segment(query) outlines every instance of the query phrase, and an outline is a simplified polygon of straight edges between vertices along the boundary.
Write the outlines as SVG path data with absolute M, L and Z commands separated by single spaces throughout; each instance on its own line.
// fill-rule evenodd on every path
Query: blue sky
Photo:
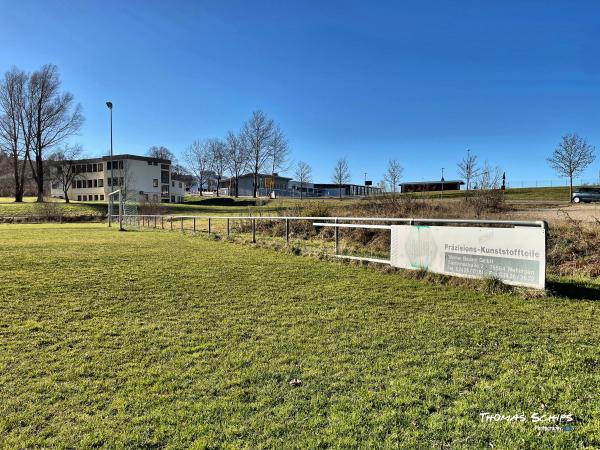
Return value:
M 2 22 L 0 28 L 0 71 L 6 71 L 13 65 L 29 71 L 49 62 L 59 65 L 64 87 L 82 104 L 86 120 L 80 136 L 75 137 L 90 156 L 104 154 L 108 148 L 108 117 L 104 101 L 114 101 L 115 152 L 143 154 L 150 145 L 165 145 L 179 155 L 193 139 L 223 136 L 229 129 L 237 130 L 254 109 L 262 109 L 280 124 L 290 140 L 293 159 L 312 164 L 315 181 L 328 182 L 336 159 L 347 156 L 354 181 L 381 179 L 388 159 L 395 158 L 405 167 L 404 180 L 437 179 L 443 166 L 449 179 L 456 176 L 456 163 L 469 147 L 482 159 L 506 169 L 508 181 L 557 179 L 544 160 L 565 132 L 578 132 L 600 148 L 600 1 L 472 1 L 338 2 L 65 1 L 1 0 Z M 598 178 L 600 162 L 596 162 L 583 177 Z

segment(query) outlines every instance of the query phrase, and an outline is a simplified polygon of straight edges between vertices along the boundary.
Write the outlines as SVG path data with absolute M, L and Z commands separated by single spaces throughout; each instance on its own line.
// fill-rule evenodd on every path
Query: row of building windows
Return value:
M 102 194 L 95 194 L 93 195 L 78 195 L 77 197 L 77 201 L 104 201 L 104 195 Z
M 102 179 L 96 179 L 90 180 L 92 179 L 88 180 L 76 180 L 75 183 L 75 188 L 79 189 L 86 188 L 94 188 L 103 187 L 104 185 L 104 180 Z
M 104 163 L 100 162 L 100 163 L 76 164 L 74 167 L 74 173 L 86 173 L 101 172 L 103 171 Z M 114 161 L 113 168 L 116 170 L 123 169 L 124 165 L 123 160 Z M 107 161 L 107 170 L 111 170 L 111 161 Z
M 74 167 L 74 172 L 77 173 L 98 172 L 102 172 L 103 170 L 103 163 L 91 163 L 89 164 L 76 164 Z
M 147 164 L 150 166 L 156 166 L 159 164 L 155 161 L 147 161 Z M 161 169 L 164 170 L 169 170 L 169 165 L 167 164 L 161 164 Z
M 94 179 L 92 180 L 76 180 L 74 186 L 76 189 L 95 188 L 100 188 L 104 187 L 104 179 Z M 107 186 L 122 186 L 124 182 L 124 177 L 115 177 L 111 184 L 111 178 L 107 178 Z M 159 185 L 155 184 L 155 188 Z
M 112 168 L 116 170 L 121 169 L 123 169 L 123 160 L 118 160 L 120 161 L 114 161 L 113 166 Z M 109 160 L 107 163 L 107 170 L 111 170 L 111 163 Z

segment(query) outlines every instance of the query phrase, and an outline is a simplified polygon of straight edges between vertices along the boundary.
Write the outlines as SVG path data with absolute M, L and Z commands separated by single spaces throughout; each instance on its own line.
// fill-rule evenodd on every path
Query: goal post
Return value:
M 120 231 L 124 230 L 125 223 L 134 227 L 136 224 L 136 217 L 138 214 L 139 199 L 137 193 L 131 193 L 124 189 L 118 189 L 108 194 L 108 226 L 111 227 L 113 222 L 116 220 Z
M 109 193 L 108 196 L 108 226 L 112 227 L 113 218 L 116 214 L 119 226 L 119 230 L 123 230 L 123 216 L 122 212 L 123 210 L 122 205 L 123 199 L 122 201 L 121 191 L 120 189 Z M 117 209 L 115 212 L 115 199 L 117 203 L 116 205 Z

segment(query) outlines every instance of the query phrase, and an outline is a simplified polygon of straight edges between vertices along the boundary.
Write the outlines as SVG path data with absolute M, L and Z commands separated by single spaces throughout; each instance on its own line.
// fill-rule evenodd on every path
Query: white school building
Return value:
M 74 162 L 76 175 L 68 192 L 69 199 L 76 201 L 108 201 L 108 193 L 119 189 L 126 193 L 127 197 L 134 201 L 168 202 L 175 203 L 183 202 L 185 191 L 185 183 L 177 179 L 171 172 L 171 160 L 124 154 L 112 156 L 112 181 L 111 177 L 111 156 L 78 160 Z M 55 182 L 51 186 L 51 197 L 61 198 L 64 196 L 62 186 Z

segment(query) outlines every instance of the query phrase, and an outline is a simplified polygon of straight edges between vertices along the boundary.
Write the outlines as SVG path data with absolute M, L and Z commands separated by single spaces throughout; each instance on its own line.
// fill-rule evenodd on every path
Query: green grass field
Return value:
M 258 205 L 256 199 L 243 198 L 237 199 L 226 197 L 208 197 L 200 199 L 190 199 L 186 202 L 181 204 L 172 203 L 165 203 L 161 205 L 161 213 L 169 215 L 245 215 L 258 213 L 265 214 L 281 211 L 300 204 L 300 200 L 286 199 L 280 199 L 269 201 L 262 201 Z M 44 216 L 47 212 L 44 205 L 36 204 L 35 198 L 29 197 L 25 198 L 23 203 L 15 203 L 12 198 L 0 197 L 0 218 L 7 217 L 19 217 Z M 48 203 L 64 216 L 106 216 L 107 205 L 103 202 L 80 202 L 72 201 L 68 204 L 58 199 L 52 199 Z M 332 206 L 339 205 L 346 205 L 353 200 L 341 201 L 334 199 L 315 200 Z M 312 200 L 306 200 L 303 204 L 308 203 Z
M 7 217 L 24 217 L 44 215 L 44 206 L 36 203 L 34 197 L 26 197 L 22 203 L 15 203 L 14 199 L 6 197 L 0 197 L 0 218 Z M 67 216 L 99 216 L 106 213 L 106 204 L 99 202 L 86 203 L 82 202 L 72 202 L 68 204 L 59 199 L 49 202 L 52 206 L 59 209 L 62 215 Z
M 597 448 L 600 444 L 599 301 L 551 297 L 528 299 L 513 295 L 488 295 L 473 289 L 432 285 L 392 273 L 178 233 L 158 232 L 119 232 L 101 225 L 0 225 L 0 446 L 6 448 L 145 447 L 315 448 L 320 447 L 493 448 Z M 538 431 L 533 423 L 482 422 L 479 415 L 485 412 L 503 414 L 573 414 L 572 431 Z M 301 386 L 290 387 L 291 379 L 301 379 Z

